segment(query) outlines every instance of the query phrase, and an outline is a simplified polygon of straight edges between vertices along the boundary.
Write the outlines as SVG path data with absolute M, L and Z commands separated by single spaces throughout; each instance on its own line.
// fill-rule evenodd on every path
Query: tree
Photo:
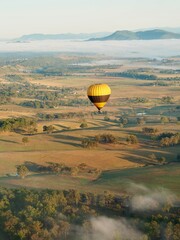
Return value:
M 27 167 L 24 165 L 20 165 L 18 166 L 17 167 L 17 174 L 22 178 L 23 178 L 27 175 L 29 171 Z
M 22 143 L 26 144 L 26 143 L 30 142 L 29 141 L 28 137 L 23 137 L 22 139 Z
M 99 143 L 105 144 L 112 143 L 117 143 L 117 139 L 116 136 L 115 136 L 111 134 L 100 134 L 95 136 L 95 141 Z
M 50 125 L 48 126 L 44 125 L 43 128 L 43 132 L 47 132 L 48 134 L 52 133 L 55 129 L 56 128 L 52 125 Z
M 161 157 L 157 159 L 160 164 L 162 164 L 166 162 L 166 158 L 165 157 Z
M 88 139 L 83 139 L 81 143 L 83 148 L 88 148 L 89 149 L 96 148 L 98 146 L 98 142 L 96 140 Z
M 59 163 L 50 163 L 50 169 L 52 172 L 57 174 L 61 172 L 65 166 L 63 165 L 65 164 Z
M 167 240 L 171 240 L 172 239 L 173 231 L 173 226 L 172 222 L 168 222 L 168 224 L 166 226 L 164 236 L 165 234 L 165 239 Z
M 59 229 L 62 236 L 63 235 L 66 240 L 67 238 L 67 236 L 70 230 L 70 224 L 66 221 L 61 221 L 59 225 Z
M 120 123 L 124 124 L 122 125 L 127 125 L 128 123 L 128 118 L 124 117 L 121 117 L 120 119 Z
M 160 142 L 160 146 L 164 147 L 168 147 L 170 144 L 170 138 L 166 137 L 164 138 L 162 138 Z
M 146 123 L 145 122 L 144 118 L 137 118 L 137 123 L 138 125 L 142 125 Z
M 104 121 L 110 121 L 110 117 L 109 119 L 108 115 L 105 115 L 104 117 Z
M 153 153 L 149 155 L 149 158 L 154 161 L 158 160 L 157 159 L 156 155 Z
M 28 127 L 26 130 L 26 132 L 30 135 L 36 134 L 38 130 L 36 129 L 38 128 L 32 127 Z
M 143 128 L 142 129 L 143 133 L 151 135 L 152 134 L 154 134 L 158 132 L 158 129 L 156 128 L 145 127 Z
M 162 124 L 169 123 L 169 118 L 165 116 L 162 116 L 161 118 L 161 122 Z
M 126 143 L 133 144 L 137 144 L 138 143 L 138 139 L 137 136 L 133 135 L 129 135 L 126 140 L 128 142 Z
M 78 174 L 79 170 L 77 167 L 71 167 L 70 174 L 72 176 L 76 176 Z
M 87 122 L 83 122 L 80 124 L 80 128 L 87 128 L 88 126 Z

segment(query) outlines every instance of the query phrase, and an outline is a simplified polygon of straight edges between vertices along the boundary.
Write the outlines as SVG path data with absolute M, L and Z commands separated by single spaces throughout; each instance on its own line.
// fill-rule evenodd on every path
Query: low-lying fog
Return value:
M 131 58 L 138 57 L 159 58 L 164 57 L 175 56 L 180 55 L 180 40 L 171 39 L 169 40 L 141 40 L 119 41 L 86 41 L 52 40 L 34 41 L 28 42 L 10 42 L 0 41 L 0 52 L 30 51 L 41 52 L 46 52 L 50 51 L 59 52 L 72 52 L 93 53 L 97 53 L 104 54 L 108 56 L 120 57 L 124 58 L 126 57 Z

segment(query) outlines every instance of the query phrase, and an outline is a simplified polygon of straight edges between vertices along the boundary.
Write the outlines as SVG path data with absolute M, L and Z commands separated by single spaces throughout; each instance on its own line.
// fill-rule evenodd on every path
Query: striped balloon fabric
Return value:
M 99 112 L 104 106 L 108 100 L 110 96 L 111 92 L 111 91 L 110 87 L 106 84 L 96 84 L 89 86 L 89 87 L 87 91 L 88 99 L 89 97 L 90 101 L 98 108 Z

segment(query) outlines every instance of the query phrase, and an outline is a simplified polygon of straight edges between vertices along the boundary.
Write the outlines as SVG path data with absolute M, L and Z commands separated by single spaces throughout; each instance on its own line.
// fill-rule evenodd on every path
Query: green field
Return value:
M 109 191 L 117 194 L 122 193 L 128 194 L 130 192 L 128 190 L 133 183 L 143 185 L 151 189 L 165 188 L 176 194 L 178 196 L 180 196 L 179 182 L 180 180 L 180 171 L 178 163 L 174 163 L 160 166 L 151 166 L 136 168 L 136 169 L 112 170 L 104 171 L 96 180 L 92 180 L 87 178 L 79 177 L 75 177 L 47 174 L 37 174 L 29 176 L 24 179 L 20 179 L 16 177 L 1 177 L 0 182 L 1 186 L 8 187 L 21 187 L 34 188 L 47 189 L 45 188 L 54 189 L 76 189 L 81 191 L 85 191 L 98 193 L 100 192 Z

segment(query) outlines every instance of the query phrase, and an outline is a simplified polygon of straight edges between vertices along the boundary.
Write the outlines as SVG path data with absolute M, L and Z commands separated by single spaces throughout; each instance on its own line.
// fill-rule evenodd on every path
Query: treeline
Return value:
M 46 173 L 54 174 L 59 175 L 69 175 L 71 176 L 88 175 L 96 177 L 100 174 L 101 174 L 101 170 L 93 167 L 91 167 L 84 163 L 82 163 L 76 166 L 68 166 L 63 163 L 59 163 L 49 162 L 46 166 L 33 163 L 29 163 L 27 162 L 26 164 L 20 165 L 17 166 L 17 175 L 21 177 L 22 178 L 26 177 L 29 173 L 29 172 Z
M 116 77 L 120 77 L 136 79 L 145 80 L 156 80 L 173 81 L 179 81 L 180 79 L 180 77 L 179 76 L 173 77 L 166 77 L 160 78 L 153 74 L 138 73 L 137 71 L 131 70 L 127 70 L 129 71 L 121 72 L 115 72 L 107 73 L 107 76 Z
M 60 106 L 86 106 L 90 105 L 90 104 L 89 100 L 85 99 L 78 98 L 62 100 L 63 99 L 59 100 L 59 97 L 57 101 L 36 101 L 38 100 L 32 101 L 25 101 L 19 104 L 22 105 L 20 106 L 35 108 L 54 108 Z
M 106 75 L 113 77 L 118 77 L 131 78 L 135 79 L 148 80 L 156 80 L 157 78 L 157 76 L 152 74 L 140 74 L 136 72 L 134 72 L 131 70 L 124 72 L 115 72 L 109 73 Z
M 5 131 L 3 132 L 10 131 L 23 130 L 28 132 L 29 133 L 36 132 L 36 128 L 37 124 L 35 119 L 29 118 L 7 118 L 9 119 L 0 120 L 0 131 Z
M 60 239 L 65 240 L 84 240 L 93 233 L 93 227 L 90 218 L 93 217 L 101 216 L 101 214 L 114 218 L 122 217 L 127 221 L 131 221 L 136 229 L 143 233 L 142 237 L 139 236 L 138 240 L 171 240 L 179 240 L 180 232 L 180 226 L 178 212 L 178 208 L 175 209 L 169 205 L 152 213 L 145 212 L 135 212 L 131 211 L 130 198 L 117 196 L 108 192 L 102 194 L 88 193 L 81 193 L 74 189 L 61 191 L 55 190 L 44 190 L 10 189 L 0 188 L 0 231 L 8 240 L 56 240 Z M 119 233 L 121 236 L 121 229 L 119 229 L 118 234 L 112 231 L 112 240 L 120 240 Z
M 180 73 L 180 70 L 178 69 L 175 70 L 171 69 L 164 69 L 160 70 L 160 73 L 165 74 L 176 74 Z

